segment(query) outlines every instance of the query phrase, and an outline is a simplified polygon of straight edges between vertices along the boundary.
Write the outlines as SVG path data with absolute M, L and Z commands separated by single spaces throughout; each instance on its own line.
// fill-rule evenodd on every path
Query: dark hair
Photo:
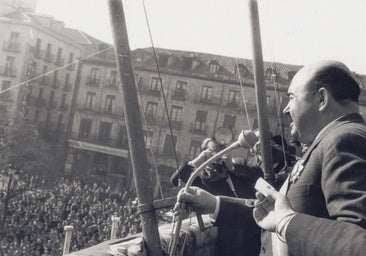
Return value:
M 318 90 L 322 87 L 326 88 L 331 94 L 336 101 L 339 102 L 343 100 L 351 100 L 357 103 L 360 93 L 360 86 L 355 80 L 349 73 L 342 69 L 337 67 L 332 66 L 328 67 L 322 69 L 315 73 L 314 77 L 309 83 L 309 92 L 314 92 Z

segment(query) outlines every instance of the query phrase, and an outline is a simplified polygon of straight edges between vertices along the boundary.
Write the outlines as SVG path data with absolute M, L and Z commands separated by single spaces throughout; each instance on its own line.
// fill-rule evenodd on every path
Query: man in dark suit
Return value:
M 343 63 L 332 61 L 322 61 L 302 68 L 295 76 L 288 90 L 290 101 L 283 111 L 293 119 L 290 127 L 292 135 L 298 136 L 300 142 L 309 146 L 304 154 L 294 167 L 289 177 L 279 191 L 287 196 L 296 212 L 308 214 L 312 216 L 347 222 L 366 228 L 366 128 L 363 118 L 359 113 L 358 100 L 360 89 L 351 72 Z M 190 202 L 199 213 L 214 213 L 215 225 L 230 224 L 244 228 L 250 221 L 252 214 L 251 209 L 246 206 L 246 200 L 224 197 L 216 197 L 195 187 L 190 191 L 179 195 L 180 200 Z M 261 247 L 261 255 L 288 255 L 286 243 L 281 242 L 272 232 L 262 232 Z
M 296 213 L 293 209 L 287 197 L 276 191 L 272 190 L 268 192 L 268 196 L 264 202 L 263 194 L 257 193 L 257 198 L 261 203 L 256 206 L 253 213 L 256 221 L 259 226 L 267 231 L 276 232 L 282 240 L 286 240 L 290 254 L 298 256 L 307 256 L 311 255 L 318 256 L 358 256 L 365 255 L 366 249 L 366 230 L 354 224 L 341 221 L 325 219 L 316 217 L 301 213 Z

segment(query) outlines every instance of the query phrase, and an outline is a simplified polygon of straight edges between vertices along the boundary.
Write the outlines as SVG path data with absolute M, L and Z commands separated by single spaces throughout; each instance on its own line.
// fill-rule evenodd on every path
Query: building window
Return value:
M 11 81 L 5 80 L 3 80 L 1 90 L 2 91 L 6 90 L 6 89 L 10 88 L 11 84 Z M 5 91 L 7 92 L 4 92 L 1 94 L 0 95 L 2 99 L 8 99 L 10 95 L 10 91 Z
M 116 87 L 117 85 L 117 71 L 113 70 L 112 70 L 110 74 L 110 77 L 108 82 L 108 86 L 112 87 Z
M 236 116 L 232 115 L 225 115 L 224 117 L 223 126 L 225 127 L 234 128 L 235 126 Z
M 145 113 L 145 117 L 148 118 L 152 118 L 156 117 L 157 113 L 158 105 L 158 103 L 154 102 L 147 102 Z
M 277 71 L 275 69 L 271 68 L 267 68 L 265 74 L 266 79 L 270 81 L 277 81 Z
M 144 131 L 144 139 L 146 147 L 146 149 L 150 149 L 152 145 L 153 133 L 152 131 Z
M 176 84 L 176 86 L 174 94 L 175 97 L 179 97 L 181 99 L 185 99 L 187 86 L 187 82 L 185 81 L 180 81 L 178 80 Z
M 62 53 L 63 49 L 62 48 L 58 48 L 58 50 L 56 60 L 56 65 L 63 65 Z
M 94 86 L 98 86 L 99 84 L 99 80 L 98 76 L 99 70 L 98 68 L 92 68 L 89 76 L 87 80 L 87 84 L 94 85 Z
M 45 74 L 47 73 L 48 67 L 49 66 L 45 65 L 43 67 L 42 73 L 41 84 L 46 85 L 48 84 L 48 78 Z
M 211 61 L 209 65 L 209 72 L 210 74 L 214 74 L 217 73 L 218 69 L 219 69 L 219 65 L 217 61 Z
M 208 101 L 210 100 L 212 96 L 211 97 L 213 89 L 211 86 L 204 86 L 202 87 L 201 96 L 201 101 Z
M 111 131 L 112 125 L 112 123 L 108 122 L 100 122 L 99 130 L 98 135 L 98 139 L 99 137 L 100 142 L 109 142 L 110 138 Z
M 14 67 L 15 57 L 9 56 L 7 56 L 5 65 L 4 74 L 4 75 L 9 76 L 14 76 L 15 72 Z
M 115 95 L 108 95 L 107 94 L 105 103 L 105 107 L 104 109 L 106 113 L 112 113 L 113 109 L 113 102 L 115 99 Z
M 190 146 L 189 153 L 189 155 L 188 159 L 195 159 L 193 158 L 197 157 L 201 150 L 201 142 L 199 141 L 192 140 Z
M 40 112 L 41 111 L 37 110 L 36 109 L 34 119 L 34 123 L 37 123 L 39 119 L 39 116 Z
M 228 106 L 233 107 L 234 107 L 238 106 L 239 100 L 239 92 L 237 91 L 231 90 L 229 91 Z
M 152 77 L 150 89 L 152 91 L 160 91 L 160 87 L 159 78 L 157 77 Z
M 173 157 L 174 155 L 175 150 L 174 146 L 175 144 L 176 145 L 177 140 L 177 136 L 173 135 L 172 137 L 170 134 L 166 134 L 163 148 L 163 152 L 165 155 Z M 173 145 L 173 140 L 174 142 L 174 144 Z
M 44 91 L 44 89 L 42 88 L 39 89 L 38 99 L 42 99 Z
M 62 96 L 60 108 L 62 109 L 66 109 L 66 94 L 63 94 Z
M 80 123 L 79 130 L 79 137 L 82 138 L 87 138 L 89 135 L 91 131 L 92 124 L 92 120 L 90 119 L 88 119 L 82 118 Z
M 74 60 L 73 61 L 74 57 L 74 55 L 75 54 L 71 53 L 70 52 L 68 62 L 69 64 L 73 62 Z
M 52 60 L 52 56 L 51 52 L 52 50 L 52 46 L 49 42 L 47 45 L 46 51 L 45 58 L 46 61 L 51 62 Z
M 11 32 L 9 42 L 8 49 L 11 50 L 18 50 L 19 46 L 18 48 L 19 42 L 18 44 L 19 38 L 19 33 L 17 32 Z
M 205 130 L 207 117 L 207 111 L 201 111 L 199 109 L 196 113 L 196 116 L 194 128 L 196 130 Z
M 66 73 L 65 80 L 64 88 L 66 89 L 70 88 L 69 82 L 70 78 L 70 73 Z
M 236 65 L 235 72 L 236 76 L 243 78 L 246 77 L 247 73 L 247 69 L 245 65 L 241 63 L 240 63 Z
M 86 109 L 90 109 L 90 111 L 93 107 L 93 102 L 94 98 L 96 95 L 96 93 L 90 92 L 88 92 L 86 97 L 86 101 L 85 105 Z
M 52 104 L 54 101 L 55 92 L 53 91 L 51 91 L 50 94 L 49 101 L 49 105 L 53 105 Z
M 170 115 L 171 121 L 178 122 L 180 122 L 181 121 L 183 108 L 184 107 L 178 106 L 173 105 L 171 108 L 171 112 Z

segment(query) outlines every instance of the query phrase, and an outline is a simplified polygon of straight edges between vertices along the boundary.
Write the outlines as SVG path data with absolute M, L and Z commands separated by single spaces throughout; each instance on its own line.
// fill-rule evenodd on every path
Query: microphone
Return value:
M 208 159 L 199 166 L 190 176 L 185 186 L 186 190 L 192 185 L 193 181 L 204 168 L 221 157 L 222 156 L 231 151 L 240 147 L 246 148 L 250 148 L 254 146 L 258 140 L 258 139 L 254 132 L 250 130 L 243 130 L 240 134 L 237 141 L 233 143 L 229 146 L 221 151 L 215 154 Z
M 236 147 L 251 148 L 257 143 L 258 139 L 254 132 L 250 130 L 242 130 L 238 137 L 238 140 L 231 145 L 232 146 L 236 148 Z
M 203 150 L 196 158 L 188 162 L 188 164 L 194 167 L 197 167 L 207 160 L 210 157 L 215 153 L 209 148 L 206 148 L 208 149 Z

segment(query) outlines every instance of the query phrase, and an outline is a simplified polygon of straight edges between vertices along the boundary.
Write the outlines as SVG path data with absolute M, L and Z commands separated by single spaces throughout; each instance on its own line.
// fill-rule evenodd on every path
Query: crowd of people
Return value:
M 71 240 L 70 251 L 75 251 L 92 246 L 109 239 L 111 234 L 112 216 L 120 217 L 116 238 L 120 238 L 141 232 L 141 224 L 136 212 L 137 201 L 134 196 L 126 191 L 116 193 L 112 192 L 110 187 L 105 184 L 92 183 L 91 185 L 83 184 L 79 181 L 73 181 L 63 178 L 51 188 L 47 188 L 43 182 L 37 182 L 37 179 L 26 174 L 18 175 L 16 182 L 11 182 L 12 186 L 8 191 L 5 181 L 0 189 L 1 193 L 1 215 L 5 214 L 1 231 L 0 254 L 6 256 L 35 255 L 61 255 L 65 238 L 64 226 L 70 225 L 74 227 Z M 10 199 L 11 191 L 15 195 Z M 8 200 L 8 204 L 4 212 L 5 204 Z

